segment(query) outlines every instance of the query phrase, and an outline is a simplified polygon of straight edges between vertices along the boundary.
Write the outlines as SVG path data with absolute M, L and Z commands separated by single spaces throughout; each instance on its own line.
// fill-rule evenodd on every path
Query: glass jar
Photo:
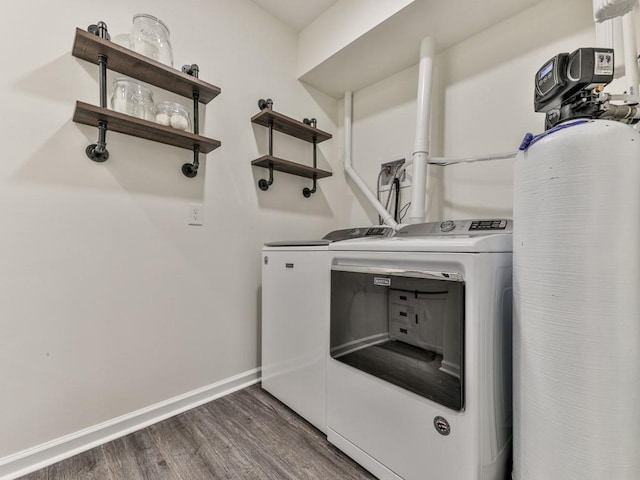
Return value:
M 155 121 L 161 125 L 170 126 L 177 129 L 192 132 L 192 127 L 189 112 L 186 107 L 178 103 L 170 102 L 159 102 L 156 106 L 156 110 Z
M 115 111 L 133 116 L 139 118 L 151 121 L 155 121 L 155 109 L 152 92 L 148 87 L 136 81 L 125 78 L 118 78 L 113 83 L 113 93 L 111 99 L 111 108 Z
M 131 49 L 143 55 L 153 59 L 168 66 L 173 67 L 173 53 L 169 38 L 170 34 L 168 27 L 163 21 L 153 16 L 143 13 L 134 15 L 132 29 L 130 35 L 130 39 Z
M 130 34 L 118 34 L 113 36 L 112 37 L 111 41 L 116 44 L 131 50 L 130 38 Z

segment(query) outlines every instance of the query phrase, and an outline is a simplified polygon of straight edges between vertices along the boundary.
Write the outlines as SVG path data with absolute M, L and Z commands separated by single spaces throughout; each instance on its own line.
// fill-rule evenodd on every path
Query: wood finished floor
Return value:
M 256 384 L 169 419 L 23 477 L 19 480 L 200 480 L 223 479 L 298 480 L 308 479 L 327 480 L 376 479 L 328 442 L 324 435 L 262 389 Z

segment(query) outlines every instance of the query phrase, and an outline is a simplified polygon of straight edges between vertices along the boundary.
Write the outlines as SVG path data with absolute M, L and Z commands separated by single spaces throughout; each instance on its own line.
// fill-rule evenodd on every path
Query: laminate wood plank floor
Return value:
M 216 400 L 23 477 L 19 480 L 215 480 L 219 479 L 302 480 L 367 480 L 376 478 L 326 441 L 323 434 L 257 385 L 255 385 Z

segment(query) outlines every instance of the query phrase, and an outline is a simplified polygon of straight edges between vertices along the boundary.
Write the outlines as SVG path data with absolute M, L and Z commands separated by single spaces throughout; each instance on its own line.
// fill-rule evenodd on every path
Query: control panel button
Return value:
M 455 229 L 455 222 L 450 220 L 446 220 L 448 221 L 443 221 L 440 225 L 440 230 L 443 232 L 449 232 Z

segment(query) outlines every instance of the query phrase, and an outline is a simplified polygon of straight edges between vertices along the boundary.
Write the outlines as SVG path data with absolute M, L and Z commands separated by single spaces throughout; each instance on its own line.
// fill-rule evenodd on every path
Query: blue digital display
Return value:
M 539 76 L 538 78 L 541 79 L 547 75 L 548 73 L 552 71 L 554 64 L 554 62 L 552 61 L 548 64 L 540 71 Z

